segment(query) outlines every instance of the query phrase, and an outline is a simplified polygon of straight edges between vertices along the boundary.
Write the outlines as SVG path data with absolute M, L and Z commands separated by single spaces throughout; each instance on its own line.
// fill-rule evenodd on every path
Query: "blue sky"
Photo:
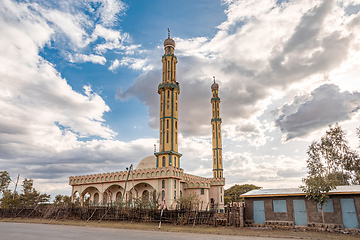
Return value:
M 22 178 L 33 178 L 38 189 L 53 195 L 70 193 L 68 176 L 119 171 L 153 153 L 153 145 L 158 142 L 159 99 L 156 88 L 161 79 L 161 58 L 168 27 L 176 44 L 175 53 L 178 57 L 177 76 L 181 87 L 179 125 L 179 150 L 183 155 L 181 165 L 187 172 L 207 177 L 212 177 L 211 155 L 210 102 L 212 77 L 216 76 L 220 89 L 223 142 L 224 175 L 228 187 L 237 184 L 252 183 L 266 188 L 297 187 L 306 175 L 306 151 L 311 142 L 320 138 L 330 124 L 339 123 L 346 131 L 351 146 L 357 149 L 358 141 L 355 133 L 359 120 L 360 87 L 359 83 L 360 55 L 360 2 L 356 0 L 253 1 L 236 1 L 127 1 L 111 0 L 19 1 L 3 0 L 0 6 L 0 169 L 9 171 L 14 179 L 19 172 Z

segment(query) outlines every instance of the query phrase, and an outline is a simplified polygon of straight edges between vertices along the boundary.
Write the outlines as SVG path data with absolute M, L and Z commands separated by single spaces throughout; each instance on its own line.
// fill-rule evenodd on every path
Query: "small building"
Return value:
M 245 199 L 245 212 L 244 216 L 246 224 L 252 226 L 257 225 L 261 225 L 298 226 L 306 226 L 310 227 L 322 225 L 322 214 L 320 209 L 314 201 L 305 198 L 305 193 L 299 188 L 289 188 L 287 189 L 263 189 L 253 190 L 242 195 Z M 335 189 L 329 192 L 329 198 L 327 202 L 323 207 L 325 224 L 334 228 L 359 228 L 360 208 L 360 185 L 351 185 L 347 186 L 339 186 Z

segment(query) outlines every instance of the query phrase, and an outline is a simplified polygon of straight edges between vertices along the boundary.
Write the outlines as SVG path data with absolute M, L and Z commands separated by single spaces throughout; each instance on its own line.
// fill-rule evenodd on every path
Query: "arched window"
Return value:
M 165 156 L 163 156 L 162 159 L 162 167 L 165 167 Z
M 165 188 L 165 180 L 162 180 L 162 188 Z
M 98 205 L 99 201 L 99 195 L 100 194 L 96 193 L 94 195 L 94 204 L 97 205 Z
M 170 90 L 168 90 L 167 93 L 167 97 L 169 100 L 170 96 Z
M 149 200 L 149 192 L 146 190 L 144 190 L 142 194 L 142 200 L 147 201 Z
M 105 192 L 103 195 L 103 205 L 106 205 L 108 201 L 108 194 Z
M 122 194 L 120 191 L 116 193 L 116 202 L 121 202 L 122 200 Z
M 165 200 L 165 191 L 163 189 L 162 194 L 162 200 Z
M 169 127 L 169 120 L 167 120 L 167 130 Z
M 169 131 L 167 131 L 166 136 L 167 140 L 166 138 L 167 143 L 169 143 Z

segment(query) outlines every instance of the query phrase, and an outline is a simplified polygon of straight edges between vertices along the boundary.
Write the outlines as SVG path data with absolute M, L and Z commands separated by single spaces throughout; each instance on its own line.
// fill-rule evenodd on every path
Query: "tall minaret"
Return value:
M 168 37 L 164 42 L 164 47 L 165 53 L 162 57 L 163 68 L 162 77 L 162 83 L 159 84 L 158 88 L 158 92 L 160 95 L 160 143 L 159 152 L 154 153 L 157 158 L 157 167 L 164 167 L 173 166 L 179 168 L 180 166 L 180 159 L 181 155 L 178 151 L 178 108 L 179 110 L 178 102 L 180 91 L 179 83 L 176 80 L 176 69 L 177 59 L 174 54 L 175 46 L 174 40 L 170 38 L 170 32 L 169 29 Z
M 212 93 L 211 103 L 212 105 L 212 117 L 211 122 L 212 128 L 212 132 L 213 154 L 213 177 L 216 178 L 223 178 L 222 157 L 222 152 L 221 131 L 221 123 L 222 121 L 220 117 L 220 110 L 219 106 L 220 100 L 218 93 L 219 86 L 215 81 L 215 77 L 212 78 L 214 78 L 214 82 L 211 87 Z

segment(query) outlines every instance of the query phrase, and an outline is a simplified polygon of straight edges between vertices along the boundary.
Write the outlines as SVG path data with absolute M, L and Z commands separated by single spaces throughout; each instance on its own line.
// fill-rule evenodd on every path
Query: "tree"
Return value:
M 48 202 L 50 198 L 50 195 L 46 194 L 42 194 L 37 191 L 33 186 L 33 179 L 29 179 L 25 178 L 22 185 L 23 189 L 23 193 L 20 196 L 21 204 L 24 206 L 32 206 L 36 205 L 40 203 Z
M 3 193 L 4 193 L 5 190 L 7 190 L 11 180 L 10 179 L 10 174 L 6 171 L 0 171 L 0 192 Z
M 57 206 L 70 206 L 72 205 L 71 201 L 71 197 L 70 196 L 58 194 L 59 195 L 56 195 L 54 199 L 53 204 Z
M 251 184 L 245 184 L 241 185 L 235 184 L 235 185 L 224 191 L 224 203 L 225 205 L 230 202 L 235 202 L 240 201 L 240 195 L 241 195 L 249 191 L 256 189 L 260 189 L 261 187 Z
M 322 213 L 323 224 L 325 224 L 323 211 L 323 207 L 329 197 L 329 191 L 336 189 L 336 186 L 341 185 L 347 185 L 357 183 L 359 183 L 358 171 L 356 170 L 359 160 L 359 156 L 355 151 L 351 150 L 345 137 L 345 133 L 337 123 L 334 127 L 330 125 L 329 128 L 319 142 L 314 141 L 309 147 L 307 152 L 308 156 L 307 162 L 308 176 L 302 179 L 304 185 L 300 186 L 306 194 L 306 198 L 311 199 L 318 205 Z
M 194 210 L 199 207 L 200 199 L 199 200 L 199 196 L 197 193 L 193 193 L 185 196 L 183 196 L 177 199 L 177 203 L 179 207 L 180 206 L 181 209 L 187 209 L 191 211 Z

